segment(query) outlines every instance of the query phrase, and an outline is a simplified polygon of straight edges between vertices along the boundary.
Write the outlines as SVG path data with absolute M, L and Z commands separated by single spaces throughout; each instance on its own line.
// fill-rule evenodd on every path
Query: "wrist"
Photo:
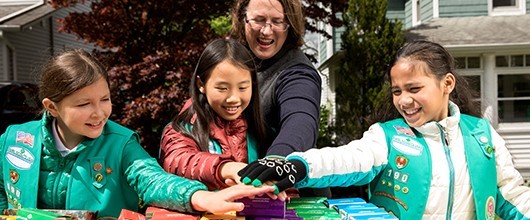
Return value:
M 304 161 L 297 159 L 292 159 L 288 161 L 293 164 L 296 169 L 296 172 L 292 175 L 295 175 L 297 183 L 303 180 L 307 175 L 307 166 Z
M 205 207 L 204 209 L 204 204 L 201 204 L 205 201 L 207 201 L 208 197 L 211 192 L 203 190 L 199 190 L 192 194 L 190 201 L 191 202 L 191 206 L 193 209 L 193 210 L 201 212 L 206 211 Z
M 275 155 L 268 155 L 263 158 L 270 159 L 285 159 L 285 156 Z

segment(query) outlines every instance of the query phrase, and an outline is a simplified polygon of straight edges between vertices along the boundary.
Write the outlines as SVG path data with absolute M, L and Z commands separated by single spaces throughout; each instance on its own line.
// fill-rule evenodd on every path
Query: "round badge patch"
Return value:
M 18 182 L 19 178 L 19 174 L 16 170 L 10 169 L 10 178 L 12 183 L 14 184 Z
M 487 198 L 486 204 L 486 208 L 485 206 L 486 212 L 486 219 L 490 220 L 494 220 L 495 218 L 495 201 L 493 197 L 491 196 Z

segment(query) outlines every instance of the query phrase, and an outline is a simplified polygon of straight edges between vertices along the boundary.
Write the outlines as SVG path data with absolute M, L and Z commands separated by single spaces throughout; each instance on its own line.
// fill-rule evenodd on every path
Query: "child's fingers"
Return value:
M 211 210 L 208 211 L 214 214 L 223 214 L 232 211 L 242 211 L 244 208 L 244 204 L 241 202 L 227 202 L 214 206 L 216 207 Z
M 237 181 L 234 180 L 230 178 L 226 179 L 225 180 L 225 184 L 229 186 L 237 185 L 238 184 Z
M 264 170 L 255 177 L 252 183 L 252 185 L 256 186 L 260 186 L 265 182 L 273 180 L 277 180 L 280 176 L 279 175 L 274 167 L 272 167 Z
M 291 176 L 290 174 L 289 176 L 285 178 L 282 180 L 278 181 L 275 185 L 277 187 L 277 191 L 273 192 L 276 194 L 277 194 L 284 191 L 289 188 L 293 187 L 295 182 L 290 178 Z
M 277 198 L 281 200 L 282 201 L 286 201 L 288 197 L 286 192 L 284 191 L 279 192 L 281 193 L 276 194 Z
M 238 172 L 238 174 L 241 178 L 241 182 L 245 184 L 249 184 L 256 179 L 256 177 L 260 175 L 263 171 L 267 169 L 267 167 L 259 165 L 260 164 L 254 163 L 252 163 L 250 164 Z

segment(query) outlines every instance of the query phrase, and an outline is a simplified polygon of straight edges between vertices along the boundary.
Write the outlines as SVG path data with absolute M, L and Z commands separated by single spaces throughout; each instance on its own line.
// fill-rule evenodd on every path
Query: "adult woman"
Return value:
M 232 36 L 239 40 L 253 52 L 258 69 L 258 81 L 260 92 L 260 101 L 268 127 L 274 131 L 270 146 L 264 154 L 268 157 L 282 157 L 297 151 L 305 151 L 315 146 L 318 134 L 321 88 L 321 79 L 317 71 L 309 60 L 300 49 L 304 42 L 303 37 L 305 29 L 305 21 L 300 0 L 237 0 L 232 10 Z M 329 189 L 313 195 L 330 196 Z

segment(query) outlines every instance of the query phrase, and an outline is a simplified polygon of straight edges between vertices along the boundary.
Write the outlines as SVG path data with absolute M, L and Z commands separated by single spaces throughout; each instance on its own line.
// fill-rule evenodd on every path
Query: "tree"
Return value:
M 345 31 L 341 37 L 342 41 L 341 47 L 343 51 L 337 76 L 336 99 L 337 110 L 336 117 L 342 119 L 335 122 L 336 143 L 342 145 L 354 139 L 359 139 L 371 123 L 382 118 L 388 109 L 392 107 L 388 100 L 390 92 L 387 82 L 387 67 L 392 57 L 404 43 L 404 31 L 400 22 L 387 20 L 386 15 L 387 0 L 350 0 L 348 9 L 343 15 Z
M 100 48 L 96 52 L 101 61 L 107 65 L 111 83 L 111 91 L 114 105 L 112 119 L 138 132 L 147 151 L 153 156 L 157 156 L 160 138 L 163 127 L 178 113 L 188 96 L 188 87 L 195 63 L 207 42 L 226 33 L 227 19 L 233 0 L 223 1 L 199 0 L 99 0 L 95 1 L 79 0 L 47 0 L 55 7 L 67 7 L 86 2 L 91 2 L 91 11 L 84 13 L 72 13 L 60 20 L 61 26 L 60 31 L 74 34 L 88 43 L 93 43 Z M 347 4 L 346 0 L 306 0 L 306 13 L 309 17 L 337 25 L 341 24 L 335 13 Z M 312 24 L 307 24 L 308 30 L 321 32 Z

